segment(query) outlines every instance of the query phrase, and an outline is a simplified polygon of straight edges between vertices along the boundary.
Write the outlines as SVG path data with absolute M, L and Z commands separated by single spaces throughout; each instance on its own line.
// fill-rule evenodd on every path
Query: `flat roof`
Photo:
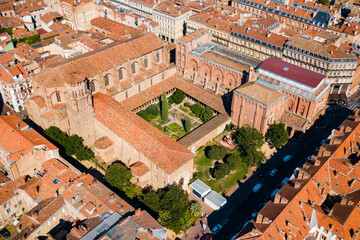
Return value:
M 286 62 L 274 57 L 271 57 L 262 62 L 259 66 L 259 68 L 275 74 L 286 78 L 295 81 L 313 88 L 316 88 L 320 83 L 326 76 L 322 74 L 303 68 L 290 63 Z
M 218 193 L 214 191 L 212 191 L 204 198 L 211 202 L 215 205 L 219 207 L 220 208 L 221 206 L 225 205 L 227 201 L 226 198 L 225 198 Z
M 202 196 L 204 196 L 211 191 L 211 188 L 208 186 L 203 182 L 199 179 L 196 180 L 188 186 L 197 192 Z

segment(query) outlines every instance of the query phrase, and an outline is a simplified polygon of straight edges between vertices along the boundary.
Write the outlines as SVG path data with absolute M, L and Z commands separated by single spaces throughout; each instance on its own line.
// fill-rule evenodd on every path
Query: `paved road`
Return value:
M 286 177 L 290 177 L 296 168 L 300 166 L 304 163 L 307 156 L 314 154 L 315 148 L 320 146 L 320 141 L 331 134 L 331 130 L 339 126 L 341 123 L 352 111 L 339 105 L 334 105 L 330 105 L 326 113 L 304 136 L 301 140 L 295 141 L 291 141 L 274 155 L 261 169 L 244 183 L 240 183 L 238 190 L 228 198 L 228 204 L 221 210 L 210 215 L 208 219 L 209 226 L 213 227 L 217 224 L 221 224 L 223 227 L 218 234 L 215 235 L 213 239 L 218 240 L 222 240 L 231 239 L 232 236 L 239 232 L 246 221 L 251 218 L 251 214 L 260 210 L 267 202 L 270 198 L 270 194 L 274 189 L 278 188 L 282 181 Z M 252 194 L 252 187 L 260 182 L 263 184 L 263 189 L 256 194 Z M 283 157 L 290 154 L 295 157 L 286 164 L 282 164 Z M 280 171 L 273 177 L 268 174 L 274 167 Z M 258 173 L 263 170 L 267 171 L 262 178 Z

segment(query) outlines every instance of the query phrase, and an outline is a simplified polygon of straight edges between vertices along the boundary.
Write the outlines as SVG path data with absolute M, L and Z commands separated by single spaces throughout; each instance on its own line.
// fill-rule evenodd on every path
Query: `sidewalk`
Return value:
M 184 240 L 189 240 L 200 239 L 200 237 L 206 233 L 210 233 L 210 229 L 208 225 L 208 221 L 206 217 L 204 215 L 204 217 L 197 221 L 195 225 L 196 226 L 191 227 L 183 236 L 181 239 Z M 206 228 L 204 232 L 202 226 L 201 222 L 202 223 L 206 225 Z M 199 236 L 198 237 L 198 238 L 195 237 Z

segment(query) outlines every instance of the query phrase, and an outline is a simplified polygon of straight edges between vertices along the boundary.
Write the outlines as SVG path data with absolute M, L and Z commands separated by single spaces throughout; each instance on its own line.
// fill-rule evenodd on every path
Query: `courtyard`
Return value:
M 173 139 L 177 140 L 183 137 L 190 132 L 209 120 L 216 115 L 214 110 L 207 106 L 204 107 L 184 95 L 184 97 L 176 102 L 172 100 L 172 96 L 168 97 L 169 101 L 168 108 L 168 121 L 162 121 L 161 110 L 161 102 L 149 106 L 145 109 L 137 112 L 138 115 L 169 136 Z M 190 121 L 189 128 L 190 129 L 186 129 L 186 121 Z

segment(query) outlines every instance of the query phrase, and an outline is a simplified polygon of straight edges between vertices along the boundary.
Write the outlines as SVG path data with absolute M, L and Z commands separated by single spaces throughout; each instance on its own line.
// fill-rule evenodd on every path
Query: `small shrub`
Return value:
M 210 107 L 206 106 L 202 111 L 200 115 L 200 119 L 204 122 L 206 122 L 210 120 L 213 116 L 213 111 Z
M 192 105 L 188 102 L 187 102 L 183 104 L 185 105 L 183 106 L 190 108 L 191 106 Z

